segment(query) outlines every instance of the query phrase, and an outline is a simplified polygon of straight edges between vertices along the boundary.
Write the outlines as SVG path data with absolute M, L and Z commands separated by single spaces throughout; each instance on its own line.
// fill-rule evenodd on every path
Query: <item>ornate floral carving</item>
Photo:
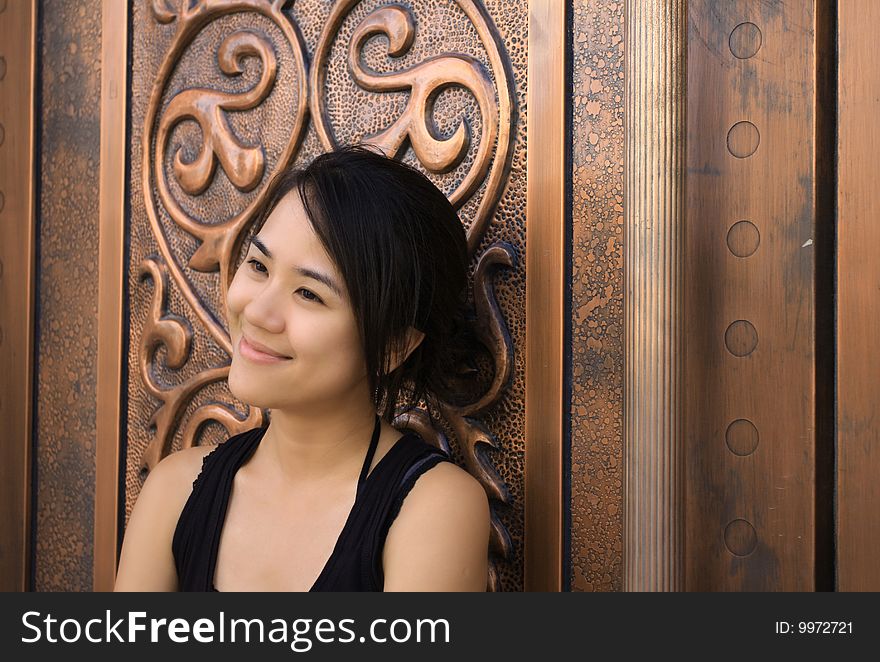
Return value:
M 141 460 L 140 469 L 150 469 L 170 451 L 171 438 L 180 421 L 183 411 L 194 394 L 208 384 L 226 379 L 229 366 L 218 367 L 201 373 L 179 385 L 163 388 L 153 371 L 158 349 L 164 346 L 167 367 L 176 370 L 183 367 L 190 355 L 192 336 L 191 326 L 185 318 L 167 312 L 168 270 L 158 257 L 143 260 L 139 269 L 139 280 L 151 279 L 155 285 L 151 308 L 140 340 L 141 376 L 149 392 L 162 403 L 151 417 L 149 424 L 153 431 L 153 440 Z M 183 433 L 183 447 L 191 447 L 200 426 L 209 420 L 220 422 L 229 430 L 242 431 L 261 424 L 263 414 L 255 408 L 245 420 L 237 416 L 232 408 L 225 405 L 213 404 L 202 408 L 188 421 Z
M 229 76 L 241 74 L 243 70 L 241 60 L 245 54 L 258 55 L 263 64 L 262 77 L 256 86 L 244 94 L 236 95 L 203 88 L 193 88 L 178 93 L 168 105 L 159 125 L 159 145 L 164 147 L 173 128 L 184 119 L 197 120 L 203 136 L 203 144 L 198 157 L 193 162 L 184 162 L 179 148 L 174 158 L 174 171 L 183 189 L 190 195 L 198 195 L 204 192 L 213 177 L 216 164 L 219 158 L 227 176 L 240 191 L 249 191 L 259 183 L 264 171 L 264 156 L 260 147 L 243 145 L 233 133 L 224 111 L 238 111 L 252 109 L 265 98 L 274 83 L 277 65 L 274 50 L 265 38 L 254 32 L 240 31 L 227 36 L 218 50 L 218 62 L 222 71 Z M 158 149 L 157 156 L 161 157 L 163 149 Z
M 231 270 L 259 196 L 230 219 L 208 225 L 190 216 L 173 196 L 164 165 L 167 146 L 174 127 L 184 119 L 195 119 L 204 138 L 197 159 L 186 163 L 179 151 L 174 156 L 173 169 L 182 190 L 189 195 L 201 195 L 214 179 L 217 160 L 232 183 L 244 192 L 268 181 L 262 148 L 244 144 L 232 131 L 225 113 L 251 110 L 267 98 L 275 81 L 277 66 L 275 50 L 265 36 L 253 31 L 237 31 L 223 39 L 216 55 L 220 71 L 227 76 L 239 76 L 244 70 L 242 58 L 248 55 L 258 57 L 263 71 L 256 85 L 240 95 L 200 88 L 179 91 L 163 108 L 166 86 L 183 53 L 205 26 L 223 15 L 249 10 L 271 19 L 280 29 L 291 47 L 299 88 L 289 139 L 272 171 L 276 172 L 292 162 L 304 134 L 307 106 L 305 49 L 298 31 L 281 9 L 285 2 L 262 0 L 205 0 L 195 3 L 183 0 L 175 11 L 164 0 L 153 0 L 153 14 L 161 24 L 177 21 L 177 30 L 157 74 L 145 118 L 142 142 L 143 158 L 142 175 L 147 214 L 166 270 L 202 326 L 229 355 L 232 351 L 229 336 L 212 310 L 199 298 L 170 244 L 162 219 L 166 217 L 201 244 L 188 261 L 188 267 L 201 272 L 220 271 L 219 283 L 223 301 L 231 278 Z M 208 370 L 195 379 L 171 388 L 160 388 L 151 378 L 152 353 L 142 351 L 140 359 L 145 382 L 161 403 L 151 422 L 156 428 L 140 463 L 150 469 L 170 450 L 170 441 L 187 403 L 202 386 L 226 378 L 228 366 Z M 261 423 L 263 412 L 253 412 L 243 421 L 222 405 L 213 403 L 198 410 L 185 426 L 184 435 L 195 435 L 201 426 L 210 420 L 222 423 L 231 435 Z M 159 312 L 155 307 L 149 324 L 157 324 Z M 184 436 L 184 445 L 192 443 L 193 436 Z
M 188 179 L 180 181 L 186 191 L 186 180 L 193 189 L 204 189 L 208 184 L 199 185 L 197 162 L 204 160 L 212 164 L 215 153 L 234 183 L 243 182 L 242 189 L 256 186 L 256 170 L 263 171 L 262 160 L 255 157 L 255 148 L 245 148 L 228 127 L 223 110 L 240 111 L 252 108 L 264 99 L 275 76 L 275 56 L 265 38 L 250 32 L 239 32 L 225 39 L 218 53 L 218 62 L 225 75 L 236 75 L 242 72 L 239 58 L 248 53 L 259 55 L 264 70 L 259 83 L 249 92 L 238 96 L 210 91 L 186 90 L 174 97 L 160 117 L 165 87 L 182 53 L 206 23 L 236 11 L 251 11 L 264 15 L 276 23 L 290 43 L 298 73 L 299 93 L 289 140 L 273 171 L 277 172 L 293 160 L 304 133 L 307 103 L 305 49 L 298 32 L 281 9 L 285 2 L 262 0 L 204 0 L 195 4 L 184 0 L 178 13 L 172 12 L 162 0 L 154 0 L 154 13 L 160 22 L 179 22 L 173 42 L 159 69 L 146 114 L 143 136 L 143 185 L 148 216 L 161 253 L 167 264 L 171 275 L 199 320 L 224 350 L 231 354 L 230 338 L 213 315 L 199 299 L 172 251 L 160 219 L 163 210 L 178 227 L 200 241 L 200 246 L 189 260 L 188 266 L 198 271 L 220 271 L 220 284 L 224 298 L 231 278 L 230 270 L 248 223 L 259 200 L 256 196 L 246 208 L 223 222 L 205 224 L 187 214 L 171 192 L 164 167 L 164 157 L 171 128 L 187 113 L 206 118 L 200 126 L 205 133 L 201 155 L 194 164 L 184 165 L 178 154 L 175 158 L 175 173 L 183 172 Z M 159 201 L 154 198 L 154 183 L 158 193 Z
M 362 136 L 362 141 L 381 146 L 390 156 L 397 156 L 406 145 L 410 145 L 423 166 L 431 172 L 444 173 L 457 166 L 471 141 L 469 126 L 463 118 L 451 137 L 441 140 L 432 119 L 434 102 L 441 91 L 452 86 L 461 86 L 477 99 L 482 121 L 482 131 L 473 163 L 461 182 L 448 197 L 457 209 L 471 198 L 485 180 L 486 186 L 480 205 L 468 231 L 469 253 L 475 253 L 502 190 L 508 171 L 511 145 L 513 101 L 507 69 L 497 32 L 479 4 L 471 0 L 455 0 L 474 26 L 491 63 L 495 83 L 479 60 L 467 54 L 447 54 L 430 57 L 407 70 L 381 75 L 365 67 L 360 53 L 366 41 L 374 35 L 384 34 L 389 40 L 388 54 L 393 57 L 403 56 L 412 46 L 415 36 L 415 22 L 409 9 L 399 5 L 388 5 L 374 10 L 356 28 L 348 49 L 348 65 L 355 82 L 364 89 L 373 92 L 410 91 L 406 109 L 397 120 L 376 135 Z M 361 0 L 340 0 L 332 9 L 317 46 L 310 74 L 310 106 L 316 129 L 325 149 L 333 149 L 338 145 L 326 107 L 326 69 L 332 45 L 345 18 Z

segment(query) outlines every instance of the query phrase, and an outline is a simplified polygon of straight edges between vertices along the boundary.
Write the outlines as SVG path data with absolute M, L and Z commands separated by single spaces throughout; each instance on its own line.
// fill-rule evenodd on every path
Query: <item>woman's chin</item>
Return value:
M 235 370 L 231 368 L 228 378 L 228 387 L 231 394 L 241 402 L 253 407 L 263 409 L 274 408 L 277 404 L 270 393 L 268 393 L 265 384 L 260 384 L 256 383 L 251 379 L 242 380 L 235 374 Z

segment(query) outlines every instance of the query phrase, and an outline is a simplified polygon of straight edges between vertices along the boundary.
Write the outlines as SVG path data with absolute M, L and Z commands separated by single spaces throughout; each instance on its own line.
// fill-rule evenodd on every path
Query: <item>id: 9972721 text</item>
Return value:
M 852 622 L 838 621 L 800 621 L 796 623 L 785 621 L 777 621 L 775 624 L 775 630 L 776 634 L 852 634 Z

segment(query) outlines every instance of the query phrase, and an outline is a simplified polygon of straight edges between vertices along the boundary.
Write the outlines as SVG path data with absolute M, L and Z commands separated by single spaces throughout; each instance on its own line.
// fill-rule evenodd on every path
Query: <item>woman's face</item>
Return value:
M 297 411 L 301 409 L 314 413 L 369 396 L 364 354 L 355 319 L 343 281 L 335 265 L 313 230 L 298 193 L 294 191 L 285 196 L 271 213 L 250 246 L 228 290 L 227 309 L 233 352 L 228 381 L 231 392 L 243 402 L 256 407 Z

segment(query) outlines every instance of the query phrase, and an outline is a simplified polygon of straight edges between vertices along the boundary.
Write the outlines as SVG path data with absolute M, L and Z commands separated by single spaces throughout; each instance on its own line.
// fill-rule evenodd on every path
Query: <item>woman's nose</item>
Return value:
M 243 315 L 248 324 L 264 329 L 268 333 L 278 334 L 284 331 L 284 318 L 279 312 L 279 308 L 277 304 L 277 294 L 272 287 L 267 285 L 252 299 L 246 304 L 243 310 Z

